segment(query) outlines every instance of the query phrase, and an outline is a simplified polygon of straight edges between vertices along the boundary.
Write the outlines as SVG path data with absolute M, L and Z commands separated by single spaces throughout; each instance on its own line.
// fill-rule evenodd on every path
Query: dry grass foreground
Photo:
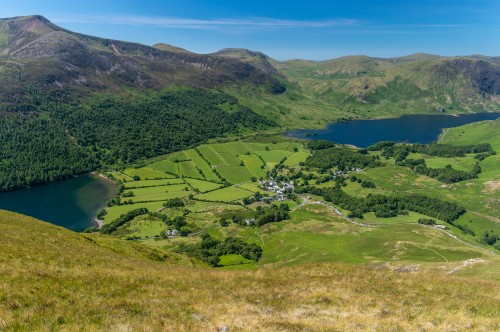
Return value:
M 268 331 L 425 330 L 500 330 L 500 284 L 494 281 L 420 273 L 399 273 L 367 266 L 334 264 L 305 265 L 287 268 L 263 269 L 255 271 L 226 271 L 194 266 L 196 262 L 180 256 L 102 236 L 82 235 L 14 213 L 0 211 L 0 331 L 31 331 L 35 330 L 82 331 L 104 330 L 117 331 L 216 331 L 220 330 L 239 331 Z

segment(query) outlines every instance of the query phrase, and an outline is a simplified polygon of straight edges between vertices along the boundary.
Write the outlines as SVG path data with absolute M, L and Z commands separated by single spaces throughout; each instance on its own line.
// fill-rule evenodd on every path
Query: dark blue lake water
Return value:
M 76 231 L 81 231 L 93 225 L 93 220 L 99 210 L 104 206 L 106 201 L 115 195 L 117 187 L 113 182 L 93 175 L 85 175 L 60 182 L 7 193 L 0 193 L 0 209 L 9 210 L 27 215 Z
M 391 141 L 427 144 L 437 140 L 443 129 L 453 127 L 459 126 L 473 122 L 487 120 L 493 120 L 500 117 L 500 113 L 480 113 L 476 114 L 467 114 L 455 116 L 447 115 L 405 115 L 398 118 L 374 120 L 358 120 L 347 122 L 339 122 L 328 125 L 325 129 L 318 130 L 306 129 L 291 131 L 286 133 L 287 136 L 304 139 L 325 140 L 332 141 L 337 143 L 354 145 L 360 147 L 367 147 L 379 141 Z

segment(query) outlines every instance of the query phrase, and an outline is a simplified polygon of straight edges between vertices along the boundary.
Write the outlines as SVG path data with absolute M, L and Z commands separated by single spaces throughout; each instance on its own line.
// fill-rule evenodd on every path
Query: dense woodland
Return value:
M 14 116 L 0 117 L 0 191 L 6 191 L 21 188 L 26 186 L 43 184 L 68 178 L 76 174 L 81 174 L 96 169 L 99 164 L 98 153 L 89 148 L 82 147 L 74 142 L 67 134 L 62 126 L 55 122 L 41 118 L 35 115 L 26 115 L 22 116 Z
M 321 169 L 328 169 L 335 166 L 340 170 L 349 170 L 353 168 L 373 168 L 381 165 L 380 161 L 374 156 L 370 156 L 363 153 L 363 150 L 356 151 L 346 147 L 329 147 L 316 151 L 306 159 L 305 165 Z M 329 145 L 321 145 L 325 147 Z
M 199 144 L 210 138 L 237 133 L 241 130 L 257 130 L 277 124 L 256 114 L 249 109 L 241 106 L 235 98 L 220 92 L 189 89 L 179 89 L 174 91 L 156 93 L 152 96 L 131 97 L 129 101 L 118 97 L 109 96 L 96 101 L 79 104 L 66 95 L 43 95 L 35 90 L 32 103 L 19 106 L 10 113 L 0 114 L 0 191 L 6 191 L 60 180 L 96 169 L 103 165 L 121 165 L 182 149 Z

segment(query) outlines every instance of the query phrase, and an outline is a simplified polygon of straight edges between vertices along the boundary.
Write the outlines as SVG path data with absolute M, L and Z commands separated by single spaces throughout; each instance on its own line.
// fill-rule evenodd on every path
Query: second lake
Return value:
M 444 128 L 455 127 L 474 122 L 486 120 L 493 120 L 500 117 L 500 113 L 475 113 L 477 114 L 449 115 L 405 115 L 397 118 L 374 120 L 355 120 L 348 122 L 339 122 L 328 125 L 325 129 L 316 130 L 308 129 L 295 130 L 286 133 L 287 136 L 297 138 L 319 140 L 326 140 L 342 144 L 348 144 L 360 147 L 367 147 L 375 143 L 382 141 L 390 141 L 429 144 L 436 141 Z

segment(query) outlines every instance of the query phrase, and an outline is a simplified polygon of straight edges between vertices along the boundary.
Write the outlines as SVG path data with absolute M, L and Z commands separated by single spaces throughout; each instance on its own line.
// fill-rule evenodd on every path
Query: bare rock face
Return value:
M 437 65 L 433 68 L 434 72 L 443 78 L 450 81 L 456 79 L 461 76 L 467 80 L 474 88 L 477 92 L 483 95 L 489 94 L 494 95 L 500 94 L 500 66 L 493 62 L 489 62 L 481 59 L 466 59 L 460 58 L 458 59 L 451 59 Z

